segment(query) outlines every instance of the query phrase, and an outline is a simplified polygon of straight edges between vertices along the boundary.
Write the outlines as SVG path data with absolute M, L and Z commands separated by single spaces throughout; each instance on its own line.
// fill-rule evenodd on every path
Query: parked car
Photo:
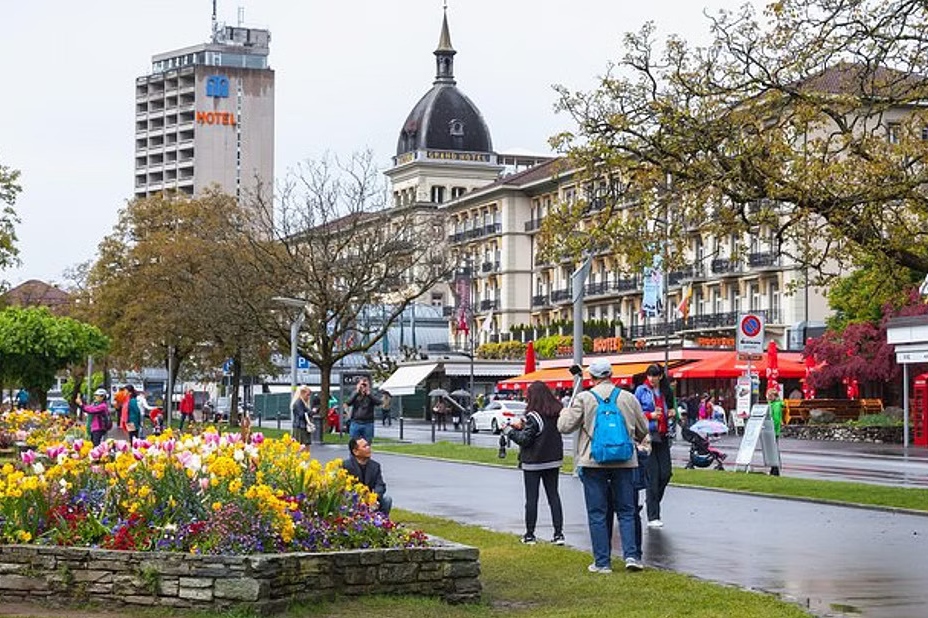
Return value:
M 48 399 L 47 406 L 47 410 L 54 415 L 68 415 L 70 412 L 70 407 L 68 403 L 64 398 L 58 397 L 52 397 Z
M 524 414 L 526 407 L 525 402 L 504 400 L 497 400 L 491 402 L 485 407 L 472 415 L 469 422 L 469 428 L 472 433 L 476 433 L 482 430 L 488 430 L 496 434 L 500 433 L 505 424 Z

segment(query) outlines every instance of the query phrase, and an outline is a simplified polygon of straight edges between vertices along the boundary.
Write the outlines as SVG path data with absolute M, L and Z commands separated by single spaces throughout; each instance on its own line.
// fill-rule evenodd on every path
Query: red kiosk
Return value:
M 916 377 L 914 383 L 914 395 L 911 416 L 913 435 L 913 445 L 928 447 L 928 373 L 924 373 Z

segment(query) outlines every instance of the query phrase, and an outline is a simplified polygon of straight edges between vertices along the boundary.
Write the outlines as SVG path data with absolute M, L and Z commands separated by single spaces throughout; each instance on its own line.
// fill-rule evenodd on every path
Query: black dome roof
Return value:
M 400 132 L 396 154 L 401 155 L 407 152 L 427 149 L 461 151 L 492 152 L 492 143 L 488 127 L 479 111 L 472 101 L 453 84 L 436 83 L 420 100 L 409 114 Z
M 450 35 L 445 13 L 438 47 L 435 51 L 437 72 L 433 86 L 418 102 L 408 116 L 400 132 L 396 155 L 425 149 L 478 152 L 492 152 L 492 143 L 488 127 L 478 109 L 457 87 L 453 75 L 453 58 L 456 53 L 451 44 Z

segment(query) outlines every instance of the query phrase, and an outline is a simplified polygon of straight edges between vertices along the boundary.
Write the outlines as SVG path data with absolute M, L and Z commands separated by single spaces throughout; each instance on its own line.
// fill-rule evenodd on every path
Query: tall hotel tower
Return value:
M 224 192 L 239 198 L 255 190 L 258 182 L 269 189 L 273 182 L 274 164 L 274 72 L 268 65 L 270 34 L 267 30 L 217 25 L 214 9 L 212 42 L 152 56 L 151 74 L 136 79 L 135 151 L 134 197 L 140 198 L 170 190 L 193 196 L 216 184 Z

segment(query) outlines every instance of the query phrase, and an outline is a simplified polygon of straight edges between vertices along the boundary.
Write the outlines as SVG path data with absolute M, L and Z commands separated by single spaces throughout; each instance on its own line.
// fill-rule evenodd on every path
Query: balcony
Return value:
M 492 310 L 499 310 L 499 300 L 482 300 L 479 305 L 481 313 Z
M 540 295 L 536 295 L 532 297 L 532 307 L 541 307 L 548 306 L 550 303 L 549 298 L 547 294 L 542 294 Z
M 497 261 L 490 261 L 484 262 L 481 266 L 481 272 L 484 273 L 496 272 L 500 270 L 500 263 L 497 259 Z
M 483 227 L 483 235 L 493 235 L 501 233 L 501 223 L 493 223 Z
M 637 278 L 633 277 L 629 278 L 625 278 L 616 280 L 613 286 L 614 290 L 618 292 L 625 292 L 637 290 L 638 286 Z
M 552 303 L 563 303 L 571 301 L 571 290 L 568 288 L 565 289 L 555 290 L 551 292 L 551 299 Z
M 533 232 L 539 230 L 543 222 L 543 219 L 538 219 L 536 220 L 530 220 L 525 222 L 524 227 L 524 232 Z
M 748 257 L 748 263 L 750 267 L 755 268 L 778 266 L 778 256 L 775 252 L 766 252 L 750 253 Z
M 588 296 L 594 296 L 608 294 L 609 292 L 609 287 L 607 282 L 603 281 L 604 282 L 590 283 L 586 284 L 585 289 L 585 294 Z
M 628 331 L 628 336 L 631 340 L 651 337 L 661 337 L 665 335 L 671 336 L 684 331 L 708 331 L 731 330 L 732 334 L 742 311 L 735 312 L 723 312 L 689 316 L 686 320 L 678 318 L 665 323 L 662 318 L 655 318 L 648 322 L 630 327 Z M 780 324 L 780 309 L 752 310 L 744 312 L 762 315 L 766 324 Z
M 741 269 L 741 265 L 739 261 L 729 258 L 718 258 L 711 261 L 711 272 L 714 274 L 729 274 L 739 272 Z
M 447 318 L 451 317 L 454 313 L 454 307 L 452 306 L 447 306 L 447 305 L 442 307 L 442 313 L 443 317 Z

